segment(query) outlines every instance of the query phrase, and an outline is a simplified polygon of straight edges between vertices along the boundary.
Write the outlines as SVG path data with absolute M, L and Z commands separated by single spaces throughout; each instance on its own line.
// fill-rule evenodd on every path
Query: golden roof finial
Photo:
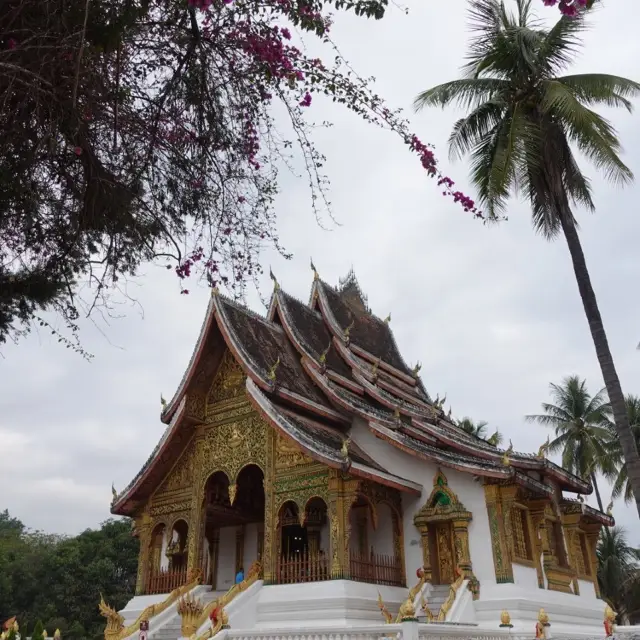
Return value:
M 325 351 L 323 351 L 319 358 L 319 362 L 325 365 L 327 356 L 331 348 L 332 342 L 330 341 Z
M 314 277 L 314 281 L 319 279 L 319 275 L 317 271 L 313 262 L 312 258 L 311 257 L 310 264 L 311 268 L 313 272 Z
M 606 513 L 608 516 L 612 516 L 612 511 L 614 503 L 612 499 L 607 507 L 606 512 Z
M 160 396 L 160 400 L 163 410 L 166 409 L 167 405 L 167 402 L 161 392 Z
M 419 362 L 418 361 L 412 371 L 412 375 L 415 377 L 417 377 L 417 376 L 420 371 L 422 367 L 421 363 Z
M 351 320 L 353 321 L 345 328 L 344 333 L 344 338 L 348 341 L 350 338 L 350 333 L 355 324 L 355 320 Z
M 546 442 L 541 445 L 539 449 L 536 457 L 543 459 L 545 458 L 550 446 L 550 436 L 548 436 Z
M 381 361 L 381 360 L 379 357 L 374 364 L 373 366 L 372 373 L 375 381 L 376 378 L 377 380 L 379 366 Z
M 270 277 L 274 284 L 274 290 L 276 290 L 276 291 L 280 289 L 280 286 L 270 266 L 270 274 L 269 272 Z
M 391 314 L 390 312 L 386 318 L 385 317 L 384 323 L 388 325 L 390 323 L 391 319 Z
M 504 453 L 502 457 L 502 461 L 503 465 L 508 466 L 511 464 L 509 456 L 513 451 L 513 445 L 511 439 L 509 441 L 509 447 Z
M 220 294 L 219 289 L 217 285 L 211 288 L 211 295 L 212 297 L 217 296 Z
M 349 446 L 351 441 L 351 437 L 347 437 L 343 440 L 341 448 L 341 454 L 344 460 L 347 460 L 349 456 Z
M 279 355 L 276 361 L 272 366 L 269 371 L 267 375 L 267 379 L 271 381 L 275 381 L 276 377 L 276 372 L 280 364 L 280 358 Z
M 112 504 L 115 504 L 116 500 L 117 500 L 118 494 L 115 488 L 114 483 L 112 483 Z

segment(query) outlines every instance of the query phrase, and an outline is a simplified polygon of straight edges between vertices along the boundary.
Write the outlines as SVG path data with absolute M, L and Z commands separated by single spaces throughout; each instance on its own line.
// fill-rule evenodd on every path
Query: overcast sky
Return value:
M 513 200 L 508 222 L 487 229 L 445 198 L 394 134 L 375 129 L 335 106 L 315 100 L 310 112 L 315 120 L 331 119 L 333 128 L 317 131 L 316 142 L 326 155 L 334 214 L 340 224 L 325 232 L 314 221 L 305 180 L 283 175 L 283 191 L 278 203 L 280 239 L 295 258 L 290 261 L 266 253 L 263 265 L 272 266 L 284 290 L 306 300 L 311 286 L 310 256 L 324 279 L 333 284 L 353 266 L 374 313 L 384 318 L 391 311 L 391 324 L 404 357 L 411 364 L 420 359 L 423 379 L 431 395 L 446 393 L 455 416 L 486 420 L 511 438 L 517 451 L 535 451 L 548 435 L 542 427 L 525 425 L 523 417 L 548 399 L 548 383 L 576 373 L 586 378 L 592 391 L 604 386 L 563 239 L 551 244 L 533 234 L 526 205 Z M 121 319 L 83 323 L 82 344 L 96 356 L 90 364 L 60 345 L 45 331 L 2 349 L 0 417 L 0 504 L 31 527 L 59 533 L 76 533 L 109 517 L 112 480 L 120 491 L 139 469 L 162 434 L 159 395 L 171 398 L 189 361 L 207 305 L 209 292 L 192 284 L 190 296 L 181 296 L 174 273 L 148 266 L 129 290 L 139 303 L 121 306 Z M 412 100 L 419 91 L 457 76 L 466 48 L 465 2 L 461 0 L 410 0 L 408 15 L 394 7 L 381 22 L 339 18 L 332 35 L 361 76 L 376 75 L 378 92 L 394 107 L 404 107 L 418 136 L 437 145 L 444 169 L 469 192 L 466 164 L 448 165 L 445 143 L 456 114 L 453 110 L 410 113 Z M 640 393 L 640 320 L 637 201 L 640 185 L 620 192 L 608 186 L 591 169 L 598 213 L 593 217 L 579 212 L 582 240 L 624 392 Z M 592 19 L 593 27 L 574 72 L 600 71 L 633 77 L 640 51 L 637 29 L 640 5 L 612 1 Z M 640 175 L 640 143 L 637 115 L 610 113 L 624 143 L 627 163 Z M 633 543 L 640 544 L 638 513 L 619 502 L 614 509 L 615 518 L 631 532 Z M 538 13 L 555 19 L 558 12 L 539 3 Z M 255 310 L 263 310 L 257 294 L 251 293 L 248 302 Z M 262 292 L 268 297 L 272 285 L 265 275 Z

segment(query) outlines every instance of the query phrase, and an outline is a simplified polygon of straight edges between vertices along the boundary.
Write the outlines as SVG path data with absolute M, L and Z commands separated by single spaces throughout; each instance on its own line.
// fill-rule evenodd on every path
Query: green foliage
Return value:
M 638 619 L 640 612 L 640 550 L 630 546 L 627 541 L 625 530 L 621 526 L 602 531 L 597 548 L 598 568 L 597 573 L 601 596 L 610 603 L 619 616 L 628 616 L 633 621 Z
M 31 640 L 44 640 L 44 626 L 39 618 L 36 623 L 33 631 L 31 635 Z
M 634 500 L 634 496 L 631 484 L 629 480 L 627 469 L 623 462 L 624 461 L 619 439 L 615 439 L 612 444 L 612 449 L 611 453 L 618 462 L 619 468 L 619 472 L 615 480 L 612 493 L 612 498 L 616 499 L 622 496 L 625 503 L 629 503 Z M 629 393 L 625 398 L 625 402 L 629 421 L 629 425 L 636 441 L 636 446 L 640 447 L 640 397 Z
M 543 414 L 525 416 L 527 421 L 537 423 L 554 429 L 556 437 L 549 444 L 549 453 L 562 452 L 562 467 L 586 479 L 590 479 L 595 487 L 600 509 L 603 510 L 596 480 L 595 473 L 599 472 L 612 479 L 617 475 L 619 460 L 611 454 L 612 443 L 617 442 L 617 435 L 608 418 L 610 407 L 604 388 L 591 397 L 585 381 L 576 376 L 569 376 L 559 385 L 551 383 L 550 388 L 553 403 L 542 403 Z
M 484 421 L 474 422 L 470 417 L 465 417 L 457 421 L 458 426 L 468 433 L 485 441 L 490 445 L 497 446 L 503 442 L 503 436 L 497 429 L 492 435 L 488 437 L 488 423 Z
M 18 616 L 23 636 L 41 620 L 51 634 L 58 627 L 64 640 L 79 640 L 102 637 L 105 622 L 99 615 L 97 607 L 101 591 L 113 607 L 122 608 L 134 593 L 137 568 L 138 542 L 131 534 L 131 526 L 128 520 L 106 520 L 98 530 L 87 530 L 75 537 L 62 537 L 27 531 L 21 522 L 13 518 L 6 511 L 0 514 L 0 619 L 4 620 L 13 615 Z

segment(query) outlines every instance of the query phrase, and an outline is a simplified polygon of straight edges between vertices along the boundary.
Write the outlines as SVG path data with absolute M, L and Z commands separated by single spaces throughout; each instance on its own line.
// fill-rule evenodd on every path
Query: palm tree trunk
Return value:
M 595 472 L 591 472 L 591 481 L 594 488 L 595 494 L 599 509 L 602 513 L 604 510 L 603 505 L 600 493 Z
M 585 258 L 573 217 L 567 207 L 564 207 L 559 217 L 572 260 L 575 275 L 605 384 L 611 405 L 616 429 L 620 442 L 625 464 L 634 494 L 637 508 L 640 516 L 640 458 L 629 422 L 624 396 L 612 356 L 588 270 Z

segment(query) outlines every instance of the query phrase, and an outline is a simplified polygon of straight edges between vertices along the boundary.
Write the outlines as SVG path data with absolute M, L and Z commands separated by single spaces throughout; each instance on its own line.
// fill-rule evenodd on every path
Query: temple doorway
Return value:
M 441 522 L 436 524 L 430 528 L 429 542 L 432 560 L 432 584 L 451 584 L 455 579 L 455 570 L 453 528 L 451 521 L 448 522 Z
M 239 473 L 235 484 L 231 484 L 227 475 L 221 471 L 213 473 L 207 481 L 205 488 L 204 508 L 205 514 L 205 542 L 202 561 L 203 573 L 206 583 L 211 585 L 213 590 L 226 591 L 234 584 L 236 575 L 241 569 L 246 573 L 252 563 L 261 557 L 263 544 L 265 499 L 262 470 L 256 465 L 251 464 L 244 467 Z

